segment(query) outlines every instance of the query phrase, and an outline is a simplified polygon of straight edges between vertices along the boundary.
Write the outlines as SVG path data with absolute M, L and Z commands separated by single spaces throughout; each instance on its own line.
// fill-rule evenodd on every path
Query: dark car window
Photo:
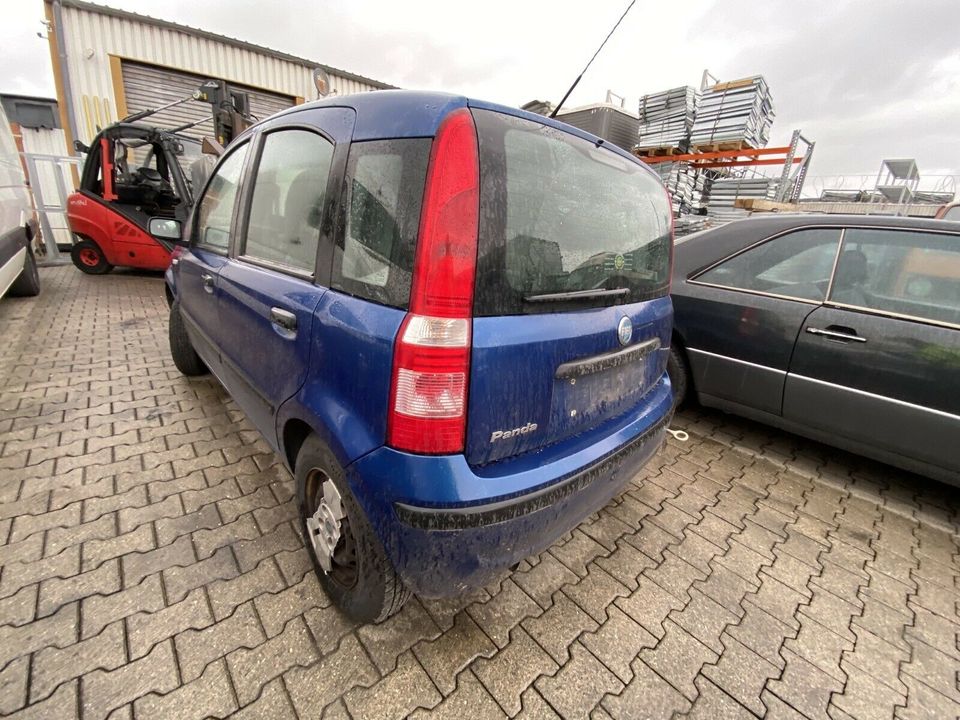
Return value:
M 249 144 L 245 144 L 226 157 L 213 174 L 198 205 L 194 239 L 197 244 L 225 252 L 229 246 L 230 230 L 233 212 L 242 171 Z
M 670 207 L 662 186 L 648 169 L 592 142 L 536 122 L 489 111 L 474 110 L 480 148 L 481 204 L 475 314 L 502 315 L 529 312 L 554 312 L 562 307 L 553 302 L 530 301 L 530 297 L 594 290 L 626 290 L 625 294 L 593 296 L 577 301 L 576 308 L 643 301 L 667 294 L 671 249 Z
M 342 242 L 335 250 L 333 287 L 361 297 L 397 307 L 404 307 L 408 304 L 422 197 L 431 143 L 430 139 L 402 139 L 385 141 L 358 142 L 351 146 L 347 167 L 345 225 Z
M 273 132 L 266 135 L 255 178 L 243 255 L 313 273 L 315 266 L 326 187 L 333 154 L 333 145 L 325 138 L 308 130 L 292 129 Z
M 840 229 L 814 229 L 810 228 L 784 234 L 732 257 L 698 276 L 697 281 L 721 286 L 805 300 L 822 301 L 826 296 L 840 238 Z
M 960 325 L 960 235 L 878 229 L 847 229 L 829 300 L 837 303 L 924 319 Z

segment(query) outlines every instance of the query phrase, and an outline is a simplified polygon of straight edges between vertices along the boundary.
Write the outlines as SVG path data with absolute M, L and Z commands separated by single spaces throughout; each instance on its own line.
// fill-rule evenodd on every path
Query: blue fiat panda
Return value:
M 170 347 L 175 365 L 188 376 L 212 371 L 294 473 L 304 534 L 324 588 L 344 613 L 359 621 L 376 621 L 398 610 L 411 592 L 427 597 L 449 596 L 486 583 L 525 557 L 540 552 L 607 503 L 661 446 L 671 417 L 671 388 L 665 370 L 671 332 L 672 221 L 667 195 L 655 175 L 639 160 L 596 137 L 542 116 L 457 96 L 385 90 L 294 107 L 251 128 L 228 148 L 203 188 L 178 255 L 167 273 Z

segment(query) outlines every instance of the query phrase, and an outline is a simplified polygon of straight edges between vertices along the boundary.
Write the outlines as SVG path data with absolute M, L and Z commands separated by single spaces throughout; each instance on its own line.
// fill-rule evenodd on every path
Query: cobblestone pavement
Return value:
M 400 614 L 377 626 L 353 627 L 333 610 L 315 579 L 298 533 L 291 478 L 215 381 L 182 379 L 169 360 L 161 278 L 120 272 L 96 278 L 62 267 L 42 269 L 43 294 L 37 299 L 4 299 L 0 308 L 0 713 L 43 718 L 180 718 L 209 716 L 375 718 L 436 716 L 441 718 L 670 717 L 944 718 L 960 713 L 958 626 L 958 491 L 761 426 L 708 411 L 685 412 L 676 422 L 692 434 L 689 443 L 669 442 L 650 467 L 604 510 L 501 582 L 469 597 L 447 602 L 411 601 Z

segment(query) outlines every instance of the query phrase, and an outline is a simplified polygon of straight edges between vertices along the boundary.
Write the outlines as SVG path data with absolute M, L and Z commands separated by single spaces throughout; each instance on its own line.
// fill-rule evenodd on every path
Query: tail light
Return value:
M 458 452 L 464 449 L 471 340 L 473 295 L 475 282 L 479 215 L 479 160 L 475 125 L 468 109 L 451 112 L 441 124 L 431 147 L 412 282 L 409 311 L 398 332 L 394 353 L 387 440 L 393 448 L 416 453 L 441 454 Z

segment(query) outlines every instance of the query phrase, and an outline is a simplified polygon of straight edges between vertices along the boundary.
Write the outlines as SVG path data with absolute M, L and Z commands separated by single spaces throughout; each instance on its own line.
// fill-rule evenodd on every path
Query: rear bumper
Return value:
M 411 590 L 424 597 L 447 597 L 487 584 L 506 568 L 545 549 L 607 503 L 640 470 L 662 446 L 671 417 L 671 389 L 666 378 L 645 398 L 644 407 L 601 440 L 554 461 L 510 475 L 483 475 L 468 466 L 463 456 L 424 457 L 381 448 L 347 467 L 348 479 L 395 568 Z M 470 496 L 463 502 L 449 501 L 456 494 Z M 510 485 L 514 491 L 506 495 L 495 491 Z

